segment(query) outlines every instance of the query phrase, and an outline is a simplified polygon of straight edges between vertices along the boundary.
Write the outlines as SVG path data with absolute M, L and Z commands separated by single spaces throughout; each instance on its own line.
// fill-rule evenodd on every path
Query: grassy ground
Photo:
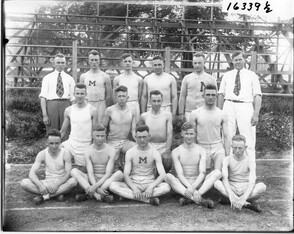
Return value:
M 113 204 L 100 203 L 94 200 L 89 200 L 79 203 L 74 200 L 74 192 L 67 195 L 65 202 L 59 202 L 55 200 L 50 200 L 39 206 L 35 206 L 32 200 L 34 196 L 22 190 L 18 185 L 18 181 L 28 176 L 30 165 L 7 165 L 5 180 L 5 195 L 4 230 L 15 231 L 243 231 L 259 231 L 266 232 L 273 231 L 277 232 L 293 230 L 293 203 L 292 199 L 293 189 L 292 154 L 283 152 L 283 158 L 276 160 L 274 155 L 267 154 L 267 159 L 257 159 L 257 180 L 264 182 L 267 186 L 267 190 L 259 200 L 262 210 L 261 214 L 244 208 L 240 211 L 231 210 L 229 205 L 221 205 L 217 203 L 219 197 L 214 189 L 205 195 L 213 199 L 216 203 L 215 209 L 211 210 L 192 204 L 182 207 L 178 206 L 179 195 L 171 193 L 162 197 L 160 206 L 156 207 L 134 201 L 120 201 L 116 198 Z M 44 177 L 44 168 L 39 171 L 39 177 Z

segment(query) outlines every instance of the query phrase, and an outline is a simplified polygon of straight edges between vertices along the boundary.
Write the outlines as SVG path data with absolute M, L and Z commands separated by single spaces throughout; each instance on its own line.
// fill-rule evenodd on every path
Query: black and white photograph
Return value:
M 118 0 L 51 1 L 35 0 L 3 0 L 1 6 L 1 209 L 1 231 L 6 232 L 239 232 L 293 232 L 293 34 L 294 1 L 290 0 Z

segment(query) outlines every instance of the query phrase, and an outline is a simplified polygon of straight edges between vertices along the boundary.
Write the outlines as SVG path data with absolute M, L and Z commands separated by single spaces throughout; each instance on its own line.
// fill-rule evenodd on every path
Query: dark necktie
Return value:
M 61 73 L 59 72 L 57 80 L 56 93 L 60 98 L 63 96 L 64 92 L 63 82 L 62 80 Z
M 235 80 L 235 84 L 234 91 L 233 91 L 236 96 L 238 96 L 240 92 L 241 87 L 240 78 L 240 71 L 238 70 Z

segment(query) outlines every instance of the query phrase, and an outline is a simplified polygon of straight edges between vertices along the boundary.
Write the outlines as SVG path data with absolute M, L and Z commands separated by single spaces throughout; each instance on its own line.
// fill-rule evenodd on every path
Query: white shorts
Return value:
M 101 123 L 103 119 L 105 111 L 106 111 L 106 104 L 105 100 L 102 100 L 98 101 L 88 101 L 89 103 L 90 104 L 96 108 L 98 113 L 98 122 L 100 122 Z
M 128 109 L 134 114 L 135 119 L 136 123 L 138 122 L 140 115 L 140 110 L 138 101 L 128 101 L 127 104 Z
M 45 178 L 45 180 L 41 180 L 41 181 L 45 186 L 45 187 L 54 185 L 54 184 L 58 183 L 61 179 L 61 177 L 57 176 L 59 177 L 53 178 Z
M 225 157 L 225 151 L 224 147 L 222 143 L 213 144 L 207 145 L 209 144 L 202 144 L 198 143 L 199 146 L 203 147 L 206 151 L 206 168 L 209 169 L 214 168 L 214 162 L 218 157 L 223 158 Z
M 154 148 L 158 151 L 159 151 L 160 155 L 161 155 L 166 152 L 166 146 L 167 146 L 166 142 L 159 143 L 149 142 L 150 146 Z
M 235 182 L 229 181 L 229 183 L 231 187 L 232 190 L 236 195 L 241 196 L 245 193 L 248 187 L 249 183 L 247 182 L 239 183 L 241 182 Z
M 66 149 L 71 153 L 74 158 L 75 162 L 76 165 L 81 166 L 85 166 L 85 162 L 84 153 L 86 148 L 87 148 L 91 145 L 91 141 L 89 142 L 79 142 L 72 139 L 68 139 L 68 140 L 62 143 L 61 146 L 62 147 Z

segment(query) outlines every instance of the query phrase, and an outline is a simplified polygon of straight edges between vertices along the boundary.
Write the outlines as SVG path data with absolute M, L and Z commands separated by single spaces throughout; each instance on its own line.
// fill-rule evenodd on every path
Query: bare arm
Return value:
M 137 139 L 134 137 L 136 136 L 135 132 L 136 128 L 136 119 L 134 114 L 132 114 L 132 121 L 131 125 L 132 123 L 131 127 L 131 131 L 133 139 Z
M 195 181 L 192 185 L 193 189 L 196 190 L 196 189 L 205 178 L 206 170 L 206 151 L 203 149 L 201 149 L 199 153 L 200 153 L 199 171 L 199 175 L 198 175 L 196 180 Z
M 92 122 L 92 126 L 96 126 L 98 122 L 98 113 L 96 108 L 91 105 L 90 107 L 91 109 L 90 108 L 91 112 L 91 114 L 92 120 L 91 118 Z
M 171 117 L 170 113 L 168 113 L 167 121 L 166 125 L 167 123 L 167 139 L 166 144 L 167 142 L 166 148 L 166 150 L 169 154 L 171 149 L 172 143 L 172 136 L 173 132 L 172 119 L 172 115 Z
M 246 191 L 243 195 L 244 196 L 242 196 L 245 201 L 246 201 L 252 192 L 254 188 L 256 180 L 256 166 L 255 162 L 251 161 L 253 162 L 250 162 L 249 169 L 250 169 L 249 176 L 249 183 L 248 187 Z
M 228 119 L 227 115 L 223 114 L 222 128 L 224 139 L 225 156 L 229 156 L 230 154 L 230 139 L 228 131 Z
M 224 99 L 224 94 L 220 93 L 218 95 L 217 102 L 217 106 L 221 109 L 223 109 Z
M 251 124 L 252 126 L 256 126 L 258 122 L 259 117 L 259 113 L 261 106 L 262 99 L 261 94 L 260 96 L 259 94 L 254 96 L 253 104 L 254 112 L 251 120 Z
M 106 101 L 106 105 L 109 106 L 111 104 L 112 94 L 111 84 L 110 77 L 107 75 L 105 78 L 105 91 Z
M 42 97 L 40 99 L 41 108 L 43 117 L 43 121 L 45 125 L 49 125 L 50 124 L 50 120 L 47 113 L 47 106 L 46 99 Z
M 177 108 L 177 101 L 178 103 L 177 96 L 177 84 L 175 78 L 172 78 L 171 88 L 171 92 L 172 106 L 172 119 L 175 120 Z
M 179 113 L 180 115 L 184 115 L 185 110 L 186 98 L 187 94 L 186 79 L 184 78 L 182 83 L 181 86 L 179 101 Z
M 165 170 L 163 166 L 161 156 L 159 152 L 157 151 L 153 154 L 154 158 L 154 159 L 156 166 L 157 171 L 159 175 L 154 182 L 153 182 L 148 186 L 149 188 L 149 186 L 153 188 L 153 189 L 162 182 L 163 182 L 166 175 Z
M 104 117 L 102 121 L 102 125 L 103 124 L 105 128 L 109 128 L 108 127 L 110 121 L 111 109 L 109 108 L 107 108 L 105 112 Z
M 190 117 L 190 122 L 192 123 L 193 127 L 197 133 L 197 113 L 194 111 L 192 111 Z
M 64 116 L 64 120 L 60 131 L 61 135 L 61 139 L 63 138 L 70 124 L 70 119 L 69 114 L 71 109 L 70 108 L 72 107 L 69 107 L 65 109 Z
M 187 188 L 192 185 L 190 183 L 185 177 L 183 171 L 182 166 L 180 162 L 180 156 L 178 148 L 172 151 L 172 157 L 176 173 L 178 178 L 183 185 Z
M 96 181 L 93 170 L 93 165 L 91 159 L 91 155 L 89 149 L 87 149 L 84 154 L 86 167 L 87 169 L 87 173 L 89 181 L 92 186 L 96 184 Z
M 141 99 L 141 113 L 147 112 L 146 111 L 148 99 L 148 87 L 146 82 L 144 79 L 143 84 L 143 89 Z
M 115 77 L 113 81 L 113 89 L 112 96 L 114 103 L 116 103 L 115 96 L 115 90 L 117 86 L 118 88 L 119 84 L 119 78 L 117 77 Z
M 141 101 L 142 93 L 143 89 L 142 91 L 143 87 L 143 80 L 140 78 L 138 78 L 138 103 L 142 102 Z
M 137 124 L 140 125 L 141 125 L 145 124 L 145 117 L 146 119 L 145 114 L 146 113 L 142 113 L 140 116 Z
M 58 187 L 66 182 L 70 177 L 70 172 L 72 168 L 72 166 L 71 155 L 69 151 L 65 149 L 63 160 L 64 160 L 65 170 L 65 175 L 59 179 L 57 183 L 56 183 Z
M 138 189 L 132 181 L 130 177 L 132 162 L 132 160 L 131 155 L 128 150 L 126 153 L 125 159 L 124 174 L 124 180 L 127 185 L 134 191 L 138 190 Z
M 85 83 L 85 73 L 83 73 L 82 75 L 81 73 L 80 79 L 80 83 Z
M 33 165 L 29 173 L 29 179 L 37 186 L 40 191 L 41 194 L 43 195 L 48 193 L 47 189 L 42 182 L 41 182 L 36 174 L 37 170 L 40 168 L 41 164 L 41 163 L 45 161 L 45 152 L 43 151 L 41 151 L 37 156 Z

